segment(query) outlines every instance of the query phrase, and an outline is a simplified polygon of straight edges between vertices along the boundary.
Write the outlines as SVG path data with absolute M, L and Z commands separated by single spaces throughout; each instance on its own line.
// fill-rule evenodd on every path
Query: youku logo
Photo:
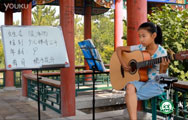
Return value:
M 20 3 L 16 4 L 12 3 L 6 3 L 8 4 L 4 3 L 5 9 L 6 12 L 8 9 L 27 9 L 28 8 L 28 4 L 18 4 Z

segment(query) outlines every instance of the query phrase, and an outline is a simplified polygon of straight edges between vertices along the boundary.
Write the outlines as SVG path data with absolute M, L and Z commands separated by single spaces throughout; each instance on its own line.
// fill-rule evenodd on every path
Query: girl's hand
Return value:
M 131 67 L 126 65 L 127 64 L 122 64 L 124 71 L 128 71 L 127 72 L 131 70 Z
M 125 72 L 126 71 L 130 71 L 132 69 L 128 66 L 127 66 L 126 62 L 125 64 L 123 57 L 122 59 L 122 53 L 125 52 L 130 52 L 130 46 L 125 46 L 127 47 L 120 46 L 122 47 L 117 47 L 116 49 L 117 55 L 119 59 L 119 61 L 122 66 Z
M 170 62 L 171 61 L 167 58 L 162 58 L 161 66 L 162 65 L 168 67 L 168 66 Z
M 162 61 L 160 65 L 160 73 L 166 73 L 166 71 L 170 62 L 170 60 L 166 58 L 162 58 Z

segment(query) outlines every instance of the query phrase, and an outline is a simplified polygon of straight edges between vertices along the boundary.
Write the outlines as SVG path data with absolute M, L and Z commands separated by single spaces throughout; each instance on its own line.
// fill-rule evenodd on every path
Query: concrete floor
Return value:
M 21 96 L 21 89 L 17 89 L 13 90 L 0 90 L 0 120 L 38 120 L 38 113 L 37 102 Z M 41 120 L 92 120 L 92 115 L 93 117 L 92 111 L 91 113 L 87 113 L 80 110 L 80 109 L 91 108 L 92 108 L 92 92 L 86 92 L 82 93 L 80 92 L 78 96 L 76 98 L 76 116 L 62 118 L 61 115 L 47 108 L 46 112 L 41 110 Z M 97 91 L 96 94 L 96 107 L 100 107 L 108 106 L 112 104 L 114 105 L 117 104 L 123 104 L 124 102 L 124 94 L 123 92 L 111 91 Z M 129 120 L 128 116 L 128 112 L 124 109 L 119 110 L 107 111 L 101 111 L 97 108 L 95 113 L 95 119 L 98 120 Z M 147 113 L 139 113 L 139 120 L 151 120 L 151 114 Z M 158 120 L 162 120 L 159 117 Z
M 21 97 L 21 93 L 20 90 L 11 90 L 6 91 L 1 91 L 0 94 L 0 120 L 37 120 L 38 118 L 38 112 L 36 108 L 30 105 L 31 103 L 32 105 L 32 101 L 26 100 Z M 52 118 L 46 114 L 42 112 L 41 115 L 41 119 L 44 120 Z

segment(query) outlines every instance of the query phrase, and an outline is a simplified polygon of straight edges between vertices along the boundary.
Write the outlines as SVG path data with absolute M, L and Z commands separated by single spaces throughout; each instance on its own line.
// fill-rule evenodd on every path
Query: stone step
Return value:
M 99 107 L 115 105 L 125 104 L 124 96 L 125 92 L 123 91 L 108 90 L 104 91 L 105 90 L 101 91 L 96 91 L 95 98 L 95 107 Z M 92 108 L 93 106 L 93 96 L 92 91 L 88 91 L 90 92 L 85 93 L 87 92 L 80 94 L 79 92 L 79 94 L 76 98 L 76 109 Z M 83 95 L 86 94 L 88 95 Z

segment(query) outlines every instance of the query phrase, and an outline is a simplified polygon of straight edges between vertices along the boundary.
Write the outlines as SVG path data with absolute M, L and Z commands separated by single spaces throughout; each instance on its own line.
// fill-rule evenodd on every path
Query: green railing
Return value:
M 90 70 L 82 70 L 83 68 L 82 66 L 78 67 L 81 68 L 75 72 L 75 77 L 76 93 L 76 97 L 78 93 L 78 92 L 82 91 L 86 91 L 91 90 L 93 89 L 92 82 L 92 71 Z M 95 74 L 96 82 L 96 89 L 99 90 L 103 90 L 112 89 L 110 82 L 109 71 L 105 72 L 99 72 Z M 41 73 L 38 75 L 45 77 L 55 80 L 61 81 L 60 80 L 60 74 L 59 72 L 55 72 L 53 73 Z M 90 80 L 88 81 L 85 80 L 88 79 L 90 78 Z M 88 76 L 89 74 L 89 78 Z
M 76 92 L 76 97 L 78 93 L 78 92 L 83 91 L 93 90 L 92 89 L 92 81 L 85 81 L 86 78 L 91 78 L 92 80 L 92 76 L 90 77 L 86 77 L 85 75 L 86 73 L 78 72 L 80 73 L 76 72 L 75 78 Z M 96 76 L 95 74 L 96 80 L 96 89 L 99 90 L 103 90 L 112 89 L 110 82 L 109 74 L 97 74 Z M 50 78 L 51 79 L 60 81 L 60 73 L 49 73 L 51 74 L 44 73 L 39 74 L 44 77 Z M 92 73 L 87 73 L 87 75 L 90 75 L 88 74 L 92 75 L 90 74 Z
M 160 94 L 162 95 L 156 96 L 148 100 L 144 100 L 143 103 L 143 111 L 148 112 L 152 114 L 152 120 L 156 120 L 157 119 L 157 115 L 165 117 L 165 115 L 161 112 L 160 111 L 160 107 L 159 109 L 160 103 L 164 100 L 166 100 L 166 93 L 164 92 L 165 93 Z
M 14 86 L 17 87 L 17 88 L 22 86 L 22 80 L 21 82 L 22 72 L 20 71 L 14 71 Z M 4 88 L 5 86 L 5 82 L 6 80 L 5 75 L 5 71 L 7 70 L 3 69 L 0 69 L 0 88 Z M 60 70 L 39 70 L 39 73 L 47 73 L 60 72 Z M 58 80 L 60 81 L 60 75 L 47 75 L 45 76 L 51 79 Z M 76 66 L 75 69 L 75 71 L 83 71 L 85 68 L 85 66 L 81 65 L 80 66 Z M 109 68 L 109 65 L 105 65 L 105 67 Z M 36 73 L 36 71 L 33 71 L 33 73 Z
M 188 89 L 179 88 L 175 87 L 174 90 L 175 91 L 174 94 L 174 104 L 175 108 L 174 115 L 175 113 L 174 119 L 177 120 L 188 120 Z
M 17 87 L 22 87 L 22 83 L 21 79 L 22 75 L 21 77 L 22 73 L 21 71 L 14 71 L 14 86 Z
M 92 75 L 91 77 L 86 77 L 83 73 L 79 73 L 77 74 L 76 75 L 76 95 L 77 95 L 79 91 L 85 91 L 92 90 L 93 88 L 93 82 L 91 81 L 86 81 L 84 80 L 89 78 L 92 79 Z M 95 77 L 96 81 L 95 84 L 96 84 L 95 86 L 96 90 L 103 90 L 112 89 L 110 82 L 110 79 L 109 74 L 96 74 Z
M 21 81 L 21 71 L 14 71 L 14 86 L 17 87 L 21 87 L 22 82 Z M 5 80 L 6 82 L 5 74 L 6 70 L 4 69 L 0 69 L 0 88 L 4 88 L 5 86 Z
M 41 73 L 38 75 L 44 76 L 46 76 L 41 79 L 40 80 L 39 88 L 40 94 L 40 103 L 42 104 L 43 108 L 43 110 L 46 110 L 46 106 L 47 107 L 59 113 L 61 112 L 61 108 L 60 86 L 60 81 L 58 80 L 48 79 L 51 78 L 58 78 L 60 75 L 60 73 Z M 31 77 L 26 77 L 28 81 L 28 97 L 32 99 L 37 101 L 38 94 L 37 93 L 37 86 L 36 75 L 32 74 L 33 75 L 27 75 Z M 96 85 L 106 85 L 106 87 L 102 86 L 103 87 L 96 87 L 96 89 L 107 89 L 111 88 L 110 85 L 109 76 L 108 71 L 107 73 L 99 74 L 96 75 L 97 80 Z M 78 79 L 79 79 L 83 81 L 80 83 L 78 84 L 83 84 L 78 86 L 82 87 L 84 86 L 88 88 L 82 88 L 76 89 L 76 95 L 78 91 L 83 91 L 92 90 L 92 81 L 85 81 L 85 75 L 82 73 L 78 74 L 77 72 L 76 77 L 76 81 L 79 81 Z M 50 83 L 56 84 L 56 86 L 55 86 Z M 90 72 L 89 74 L 91 74 Z
M 40 103 L 42 104 L 43 108 L 43 110 L 46 110 L 46 106 L 47 107 L 59 113 L 61 113 L 61 102 L 60 97 L 61 99 L 60 92 L 60 88 L 58 87 L 53 86 L 45 84 L 40 82 L 39 86 L 40 98 Z M 37 101 L 38 96 L 37 91 L 37 82 L 33 80 L 29 80 L 28 78 L 28 97 L 32 99 Z
M 5 72 L 4 71 L 0 71 L 0 88 L 3 88 L 5 85 Z
M 172 96 L 173 94 L 173 99 L 170 99 L 173 101 L 175 108 L 173 115 L 174 119 L 177 120 L 188 120 L 188 104 L 187 106 L 188 94 L 188 82 L 184 82 L 186 83 L 180 83 L 184 85 L 184 86 L 179 85 L 174 86 L 173 89 Z M 44 111 L 46 107 L 48 107 L 58 112 L 60 112 L 61 108 L 60 107 L 60 87 L 57 87 L 49 85 L 44 83 L 40 83 L 41 102 L 43 106 Z M 152 113 L 152 120 L 156 120 L 156 115 L 162 116 L 166 116 L 162 113 L 161 113 L 159 109 L 161 101 L 165 100 L 166 99 L 166 95 L 165 93 L 161 94 L 163 95 L 157 96 L 149 100 L 144 102 L 144 111 Z M 75 81 L 76 89 L 76 96 L 79 91 L 83 91 L 92 90 L 92 81 L 85 81 L 87 75 L 92 73 L 91 71 L 89 72 L 81 70 L 75 72 L 75 77 L 76 77 Z M 95 74 L 96 80 L 96 89 L 102 89 L 100 90 L 107 89 L 111 89 L 109 76 L 109 72 L 105 72 L 107 73 L 101 73 Z M 37 81 L 33 81 L 29 80 L 28 85 L 28 92 L 29 90 L 28 96 L 33 99 L 37 101 L 36 82 Z M 59 86 L 60 84 L 59 78 L 61 73 L 57 72 L 55 73 L 41 73 L 41 75 L 49 78 L 53 78 L 57 80 L 52 80 L 59 82 Z M 181 102 L 183 106 L 182 108 L 178 106 Z M 100 87 L 97 86 L 99 85 Z

